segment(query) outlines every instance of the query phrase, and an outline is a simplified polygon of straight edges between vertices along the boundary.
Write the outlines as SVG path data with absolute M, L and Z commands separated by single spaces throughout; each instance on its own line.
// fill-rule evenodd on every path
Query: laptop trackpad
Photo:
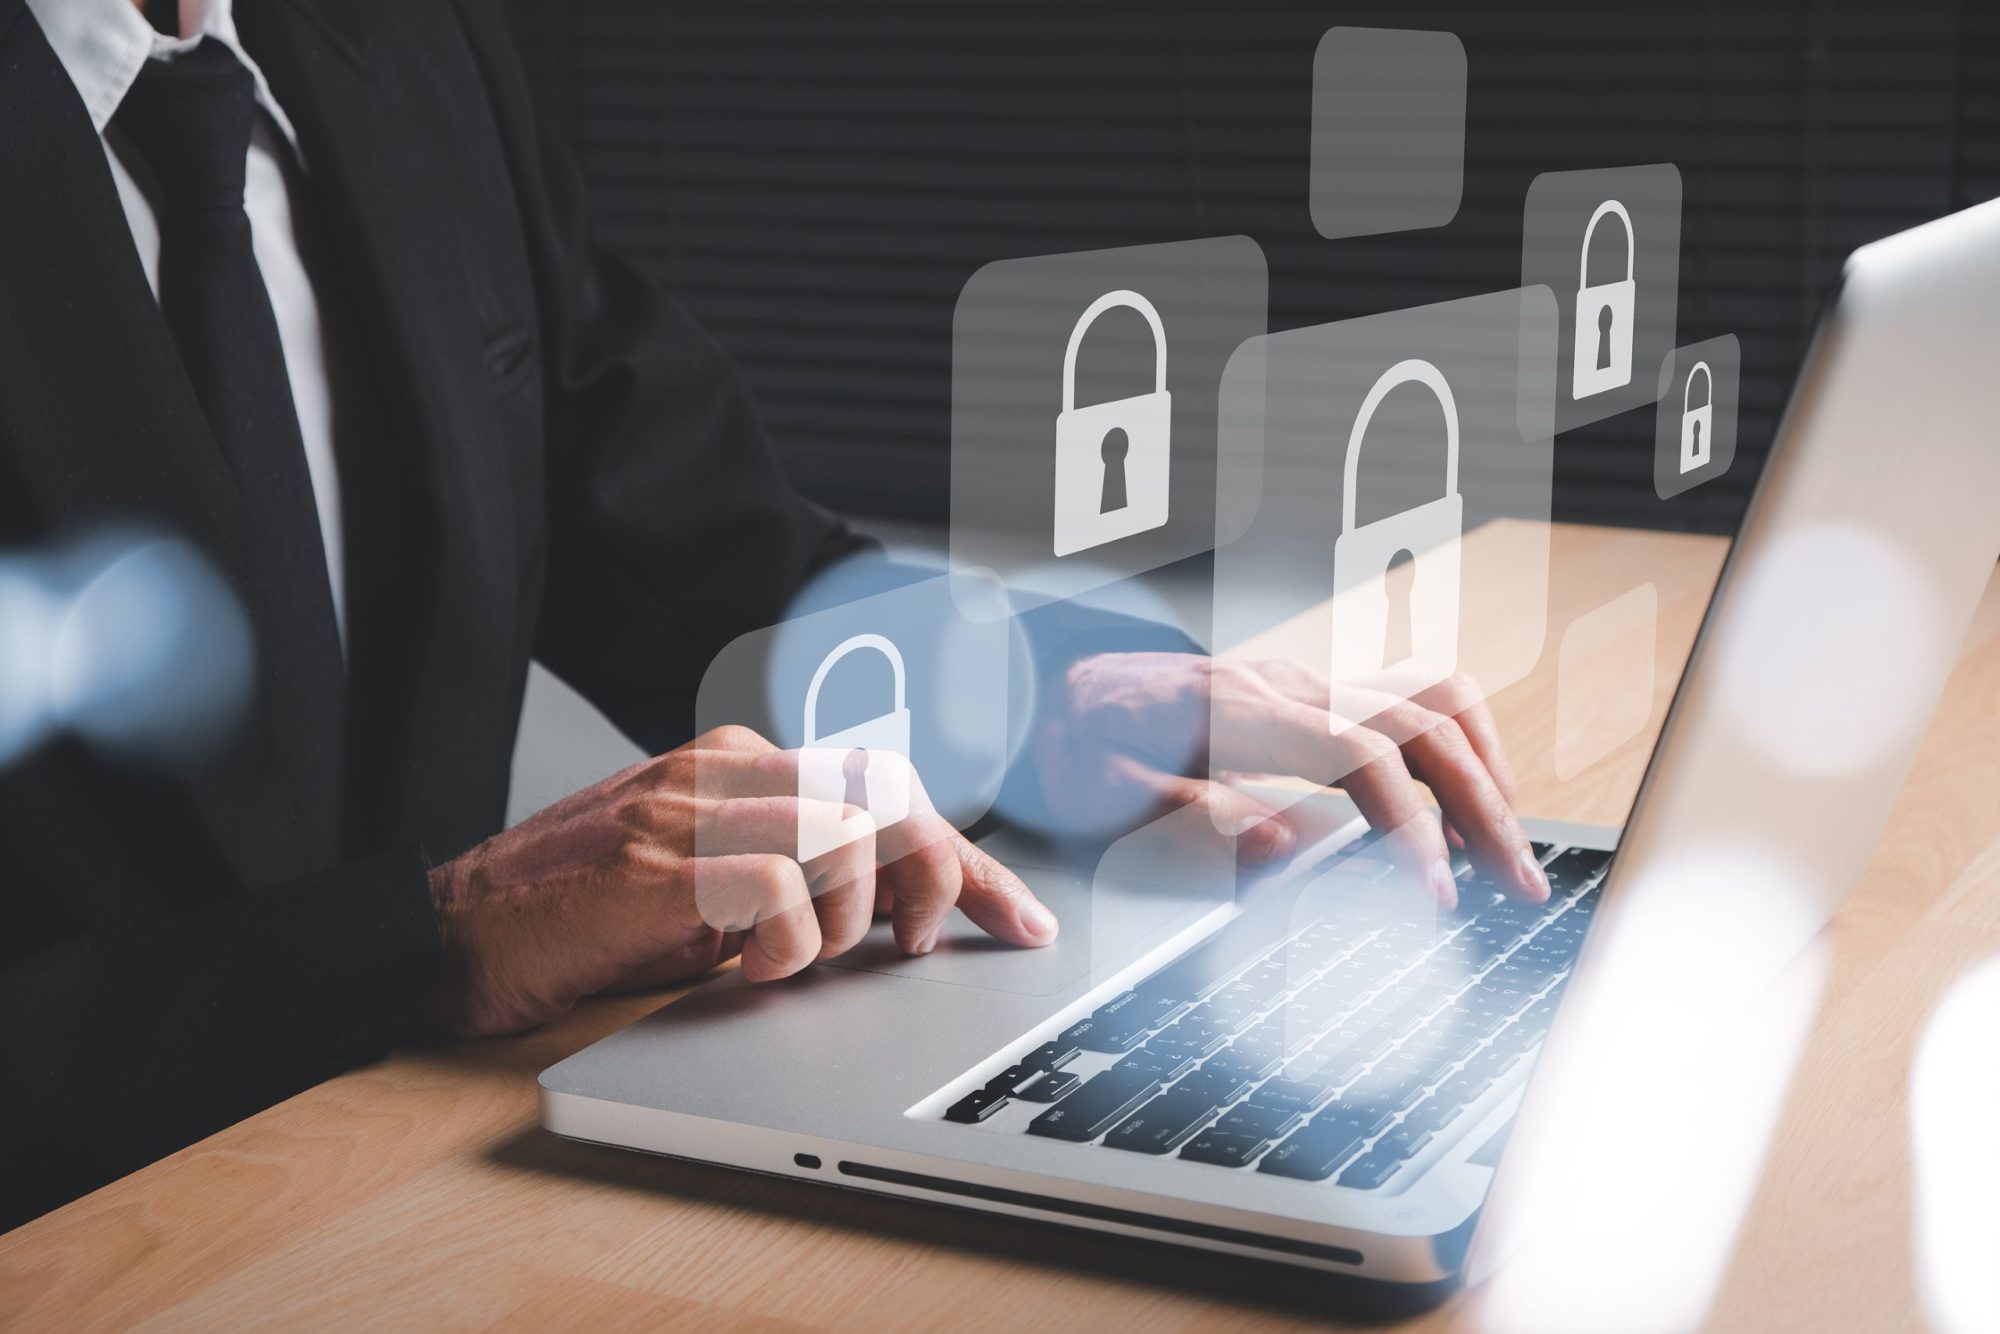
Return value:
M 1013 869 L 1057 916 L 1061 930 L 1055 943 L 1039 949 L 1022 949 L 994 940 L 959 912 L 953 912 L 932 954 L 908 958 L 896 947 L 887 921 L 876 923 L 860 946 L 817 967 L 883 973 L 970 987 L 1034 995 L 1049 995 L 1091 978 L 1106 976 L 1212 914 L 1219 919 L 1234 903 L 1234 868 L 1228 845 L 1191 848 L 1185 838 L 1166 848 L 1142 831 L 1111 848 L 1093 875 L 1054 865 L 1042 865 L 1003 834 L 980 845 Z M 1175 815 L 1148 827 L 1158 834 L 1162 825 L 1181 825 L 1198 838 L 1203 830 Z M 1204 828 L 1209 817 L 1195 811 Z

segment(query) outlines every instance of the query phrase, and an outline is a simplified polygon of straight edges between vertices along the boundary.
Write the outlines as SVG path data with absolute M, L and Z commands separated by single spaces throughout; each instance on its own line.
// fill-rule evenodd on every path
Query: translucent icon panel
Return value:
M 667 795 L 695 803 L 698 897 L 705 922 L 726 929 L 743 929 L 788 906 L 788 898 L 849 890 L 864 882 L 872 897 L 877 870 L 913 858 L 983 816 L 998 792 L 1010 756 L 1009 695 L 1022 649 L 1014 623 L 1003 619 L 1004 596 L 993 581 L 952 575 L 901 584 L 739 637 L 719 654 L 705 675 L 697 699 L 697 731 L 707 740 L 694 750 L 691 792 Z M 996 604 L 977 620 L 959 610 L 985 598 Z M 774 858 L 795 863 L 798 874 L 780 873 Z
M 1101 251 L 998 261 L 979 270 L 961 293 L 954 321 L 951 516 L 951 558 L 954 568 L 992 570 L 1011 588 L 1016 610 L 1066 598 L 1207 550 L 1215 532 L 1217 401 L 1224 368 L 1238 344 L 1265 331 L 1267 277 L 1262 251 L 1246 237 L 1223 237 Z
M 1564 332 L 1557 345 L 1556 431 L 1560 433 L 1653 402 L 1659 394 L 1653 378 L 1642 369 L 1657 366 L 1676 337 L 1682 188 L 1679 171 L 1672 163 L 1540 174 L 1530 186 L 1523 210 L 1522 284 L 1545 284 L 1557 297 Z
M 1553 761 L 1557 778 L 1569 781 L 1645 731 L 1654 711 L 1656 681 L 1658 594 L 1650 581 L 1576 618 L 1564 631 L 1559 651 L 1556 691 L 1557 711 Z
M 1226 518 L 1243 523 L 1242 535 L 1217 547 L 1214 642 L 1224 662 L 1211 705 L 1209 762 L 1213 776 L 1274 773 L 1327 785 L 1435 725 L 1438 714 L 1459 715 L 1531 670 L 1541 653 L 1546 620 L 1556 305 L 1548 290 L 1534 287 L 1276 334 L 1247 344 L 1231 362 L 1224 421 L 1260 438 L 1225 442 L 1224 461 L 1256 470 L 1254 483 L 1225 475 Z M 1274 711 L 1257 703 L 1274 688 L 1303 708 Z
M 1667 499 L 1725 475 L 1733 464 L 1737 440 L 1741 347 L 1733 334 L 1672 350 L 1659 368 L 1654 487 L 1661 499 Z
M 1309 204 L 1313 226 L 1328 239 L 1442 226 L 1452 221 L 1460 205 L 1463 187 L 1467 60 L 1457 36 L 1445 32 L 1335 26 L 1321 38 L 1314 60 Z

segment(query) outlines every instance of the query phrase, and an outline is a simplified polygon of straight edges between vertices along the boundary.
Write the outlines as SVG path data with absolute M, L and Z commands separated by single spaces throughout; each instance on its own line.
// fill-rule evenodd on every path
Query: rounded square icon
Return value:
M 961 294 L 954 320 L 950 555 L 954 569 L 991 571 L 1009 586 L 1015 611 L 1063 599 L 1205 551 L 1214 541 L 1218 393 L 1227 362 L 1240 343 L 1265 331 L 1267 276 L 1262 251 L 1247 237 L 1223 237 L 1101 251 L 997 261 L 976 272 Z
M 1556 302 L 1546 288 L 1519 289 L 1268 335 L 1240 349 L 1229 371 L 1230 426 L 1261 431 L 1258 446 L 1224 451 L 1225 464 L 1255 466 L 1249 483 L 1227 482 L 1242 533 L 1215 550 L 1213 643 L 1224 660 L 1285 661 L 1323 680 L 1325 725 L 1336 738 L 1360 726 L 1392 738 L 1416 713 L 1391 707 L 1402 699 L 1429 700 L 1441 682 L 1462 707 L 1526 676 L 1541 656 L 1546 625 Z M 1270 722 L 1219 697 L 1211 718 L 1209 761 L 1216 771 L 1256 770 L 1256 757 L 1284 753 Z M 1325 750 L 1314 771 L 1291 774 L 1310 783 L 1335 784 L 1365 743 Z
M 1728 473 L 1736 450 L 1740 373 L 1740 345 L 1734 334 L 1671 350 L 1659 370 L 1654 477 L 1656 493 L 1666 500 Z
M 796 838 L 785 847 L 747 849 L 791 854 L 803 862 L 900 825 L 926 801 L 952 826 L 963 828 L 983 816 L 997 794 L 1009 760 L 1010 658 L 1022 655 L 1015 625 L 996 613 L 974 619 L 959 610 L 984 598 L 1004 602 L 997 584 L 971 576 L 950 575 L 902 584 L 741 636 L 718 654 L 703 677 L 695 710 L 699 734 L 730 724 L 749 728 L 796 757 Z M 709 802 L 768 795 L 769 775 L 746 776 L 737 755 L 696 752 L 695 794 Z M 696 849 L 702 856 L 746 849 L 718 846 Z
M 1329 239 L 1444 226 L 1457 215 L 1463 190 L 1467 60 L 1459 38 L 1448 32 L 1335 26 L 1322 37 L 1314 56 L 1309 193 L 1310 214 L 1317 233 Z
M 1639 368 L 1654 365 L 1673 344 L 1676 335 L 1682 186 L 1678 169 L 1672 164 L 1542 174 L 1531 184 L 1523 211 L 1522 284 L 1544 284 L 1557 294 L 1564 332 L 1558 343 L 1556 429 L 1560 433 L 1655 401 L 1655 386 Z
M 1558 780 L 1568 782 L 1643 732 L 1655 708 L 1658 601 L 1657 587 L 1649 581 L 1577 617 L 1563 632 L 1558 653 L 1556 711 L 1553 763 Z

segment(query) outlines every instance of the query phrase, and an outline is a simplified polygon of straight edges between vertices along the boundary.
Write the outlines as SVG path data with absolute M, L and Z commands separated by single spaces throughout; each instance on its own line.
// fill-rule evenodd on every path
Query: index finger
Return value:
M 1054 939 L 1057 928 L 1054 916 L 1011 871 L 978 849 L 937 813 L 913 770 L 910 775 L 910 808 L 907 817 L 881 830 L 877 838 L 883 861 L 882 876 L 892 894 L 891 917 L 898 944 L 908 953 L 924 953 L 932 949 L 953 906 L 961 907 L 974 923 L 1000 940 L 1023 946 L 1040 946 Z

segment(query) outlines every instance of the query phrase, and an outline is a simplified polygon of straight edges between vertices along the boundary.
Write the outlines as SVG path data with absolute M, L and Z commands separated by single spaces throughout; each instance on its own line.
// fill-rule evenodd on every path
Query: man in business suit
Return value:
M 0 547 L 22 547 L 109 522 L 141 520 L 198 544 L 242 596 L 260 649 L 255 700 L 229 744 L 172 770 L 124 768 L 71 739 L 52 742 L 0 777 L 0 1227 L 15 1223 L 421 1032 L 504 1033 L 547 1020 L 594 990 L 692 975 L 739 951 L 750 976 L 775 979 L 854 944 L 880 905 L 906 950 L 926 950 L 954 904 L 1003 940 L 1034 946 L 1057 928 L 1021 883 L 944 826 L 920 817 L 873 858 L 850 851 L 802 866 L 790 859 L 792 758 L 738 728 L 689 739 L 694 689 L 713 654 L 739 632 L 778 620 L 808 577 L 864 545 L 785 485 L 729 363 L 668 294 L 590 242 L 576 173 L 540 132 L 499 18 L 483 0 L 193 0 L 150 22 L 130 0 L 0 0 Z M 1445 834 L 1412 778 L 1427 780 L 1474 858 L 1532 900 L 1547 892 L 1507 805 L 1505 764 L 1485 712 L 1452 692 L 1402 708 L 1400 748 L 1363 729 L 1331 739 L 1324 684 L 1273 669 L 1216 667 L 1145 633 L 1070 648 L 1042 732 L 1088 760 L 1043 774 L 1055 806 L 1123 784 L 1162 804 L 1203 802 L 1246 827 L 1246 856 L 1282 857 L 1294 836 L 1250 798 L 1149 760 L 1160 739 L 1200 735 L 1216 692 L 1299 751 L 1349 747 L 1350 792 L 1451 890 Z M 660 758 L 608 779 L 501 833 L 510 752 L 531 655 L 565 677 Z M 731 930 L 696 910 L 696 875 L 756 909 Z M 692 795 L 695 754 L 735 775 L 727 798 Z M 696 859 L 695 831 L 727 825 L 743 852 Z M 1237 767 L 1283 768 L 1279 753 Z

